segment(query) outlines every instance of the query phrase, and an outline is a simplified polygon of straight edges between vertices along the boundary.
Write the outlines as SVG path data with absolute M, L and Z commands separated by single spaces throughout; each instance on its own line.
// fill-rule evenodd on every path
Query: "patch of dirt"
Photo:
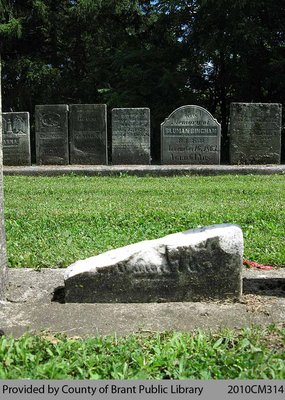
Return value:
M 243 304 L 246 306 L 246 310 L 247 312 L 256 313 L 262 313 L 268 316 L 271 314 L 268 310 L 268 305 L 273 303 L 275 301 L 273 300 L 268 300 L 268 298 L 266 298 L 266 299 L 261 296 L 252 294 L 244 294 L 246 295 L 242 295 L 241 300 L 240 298 L 239 303 Z

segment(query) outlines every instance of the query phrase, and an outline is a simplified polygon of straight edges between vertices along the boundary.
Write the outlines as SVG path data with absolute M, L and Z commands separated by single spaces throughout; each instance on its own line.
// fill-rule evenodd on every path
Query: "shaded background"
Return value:
M 222 163 L 228 162 L 228 136 L 229 106 L 232 101 L 251 102 L 275 102 L 284 104 L 285 68 L 284 54 L 285 38 L 285 6 L 282 0 L 190 0 L 167 1 L 111 0 L 0 0 L 0 31 L 2 62 L 3 111 L 29 111 L 31 115 L 31 140 L 34 149 L 34 108 L 36 104 L 50 104 L 107 103 L 109 112 L 114 107 L 150 107 L 151 113 L 152 147 L 151 151 L 153 162 L 160 160 L 160 124 L 175 108 L 188 104 L 195 104 L 207 108 L 222 125 Z M 282 154 L 283 161 L 285 151 L 283 143 Z

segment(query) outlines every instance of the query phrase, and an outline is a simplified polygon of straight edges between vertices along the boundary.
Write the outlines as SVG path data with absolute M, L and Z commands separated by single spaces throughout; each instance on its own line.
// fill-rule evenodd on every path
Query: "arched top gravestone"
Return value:
M 221 126 L 213 116 L 205 109 L 199 106 L 193 105 L 186 105 L 174 110 L 165 120 L 161 125 L 161 164 L 220 164 L 220 152 Z

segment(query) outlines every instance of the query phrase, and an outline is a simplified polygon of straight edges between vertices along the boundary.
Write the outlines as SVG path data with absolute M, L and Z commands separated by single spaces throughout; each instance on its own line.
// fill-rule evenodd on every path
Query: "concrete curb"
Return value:
M 263 326 L 274 323 L 284 323 L 285 313 L 285 269 L 280 269 L 265 271 L 255 269 L 243 270 L 244 282 L 244 294 L 239 302 L 222 301 L 216 302 L 154 303 L 94 304 L 60 303 L 60 297 L 56 298 L 54 291 L 59 293 L 63 283 L 64 269 L 44 269 L 37 271 L 30 269 L 9 269 L 9 282 L 6 295 L 6 301 L 0 303 L 0 329 L 4 330 L 5 334 L 18 337 L 27 332 L 36 333 L 45 330 L 64 333 L 68 336 L 78 336 L 82 337 L 111 334 L 126 335 L 134 332 L 175 330 L 187 332 L 197 328 L 215 330 L 222 328 L 240 328 L 255 325 Z
M 121 166 L 113 165 L 106 166 L 102 165 L 77 165 L 57 166 L 54 165 L 50 166 L 38 166 L 16 167 L 3 166 L 4 175 L 37 176 L 58 176 L 74 174 L 88 176 L 119 176 L 123 174 L 138 176 L 162 176 L 193 175 L 209 176 L 218 175 L 249 175 L 247 174 L 258 175 L 285 174 L 285 165 L 203 165 L 119 165 Z

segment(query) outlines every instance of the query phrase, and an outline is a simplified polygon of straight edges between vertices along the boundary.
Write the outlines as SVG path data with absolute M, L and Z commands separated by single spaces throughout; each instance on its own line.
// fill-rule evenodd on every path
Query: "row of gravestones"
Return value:
M 167 163 L 219 163 L 220 135 L 220 126 L 210 113 L 198 106 L 184 106 L 174 111 L 164 122 L 161 127 L 162 135 L 162 162 Z M 231 107 L 231 156 L 233 162 L 265 162 L 280 163 L 281 124 L 281 106 L 277 104 L 257 104 L 233 103 Z M 91 153 L 87 143 L 95 150 L 94 142 L 101 146 L 103 159 L 107 162 L 106 139 L 106 106 L 102 105 L 78 106 L 70 106 L 71 153 L 76 161 L 85 159 L 85 152 Z M 134 148 L 134 144 L 139 144 L 134 152 L 135 161 L 141 162 L 139 156 L 143 154 L 149 162 L 149 109 L 114 109 L 113 114 L 113 155 L 118 154 L 118 159 Z M 38 155 L 40 161 L 50 154 L 58 146 L 64 149 L 64 155 L 68 154 L 67 145 L 68 141 L 67 135 L 63 138 L 62 132 L 68 132 L 68 106 L 38 106 L 36 110 L 36 120 Z M 27 149 L 26 157 L 20 159 L 30 161 L 28 120 L 28 113 L 3 113 L 4 130 L 3 139 L 5 143 L 4 151 L 7 145 L 19 149 L 13 153 L 22 158 L 21 152 Z M 2 167 L 2 121 L 0 117 L 0 301 L 3 297 L 7 271 L 6 264 L 6 250 L 3 214 Z M 1 78 L 0 80 L 0 116 L 1 114 Z M 61 160 L 62 155 L 59 151 L 57 157 Z
M 37 165 L 50 164 L 56 165 L 71 164 L 94 164 L 101 165 L 108 164 L 107 141 L 107 105 L 38 105 L 35 110 L 36 159 Z M 220 164 L 220 155 L 221 126 L 206 109 L 198 106 L 183 106 L 172 112 L 161 125 L 161 164 Z M 280 104 L 248 103 L 232 103 L 230 113 L 230 164 L 279 164 L 281 157 L 281 120 L 282 108 Z M 114 108 L 112 112 L 112 164 L 150 164 L 150 110 L 146 108 Z M 11 113 L 3 113 L 3 143 L 4 165 L 31 165 L 29 113 Z

